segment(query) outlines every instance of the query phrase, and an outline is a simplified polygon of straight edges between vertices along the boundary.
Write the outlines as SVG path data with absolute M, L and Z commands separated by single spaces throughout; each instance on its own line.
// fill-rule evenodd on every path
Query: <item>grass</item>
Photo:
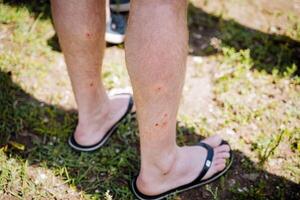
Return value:
M 244 141 L 252 143 L 252 151 L 257 153 L 261 165 L 265 164 L 268 159 L 273 156 L 278 157 L 288 149 L 296 154 L 291 153 L 290 156 L 295 156 L 296 159 L 299 155 L 299 151 L 294 148 L 299 146 L 299 141 L 291 143 L 291 137 L 299 137 L 299 122 L 300 110 L 293 106 L 299 103 L 300 98 L 298 89 L 291 91 L 289 87 L 298 87 L 298 81 L 293 79 L 280 77 L 274 74 L 270 75 L 259 72 L 255 70 L 251 71 L 253 65 L 248 50 L 244 51 L 236 52 L 232 49 L 225 48 L 223 54 L 226 58 L 226 62 L 222 62 L 218 71 L 223 75 L 216 78 L 216 85 L 215 90 L 217 98 L 216 102 L 222 104 L 223 115 L 225 124 L 227 128 L 231 126 L 235 131 L 240 133 Z M 299 182 L 300 173 L 291 175 Z M 285 102 L 281 97 L 286 97 L 289 102 Z M 289 144 L 289 147 L 280 147 L 284 144 Z M 235 71 L 227 70 L 232 68 L 235 65 Z M 222 74 L 222 70 L 231 72 Z M 251 126 L 256 128 L 251 132 Z M 222 56 L 221 60 L 225 59 Z
M 107 145 L 100 150 L 93 153 L 80 153 L 72 151 L 66 144 L 67 138 L 74 130 L 77 119 L 74 101 L 62 56 L 55 43 L 55 34 L 49 15 L 49 4 L 43 0 L 22 4 L 12 1 L 0 3 L 0 147 L 0 199 L 134 199 L 128 188 L 128 183 L 132 175 L 136 174 L 139 164 L 137 123 L 134 116 L 128 117 Z M 190 58 L 201 55 L 204 60 L 203 64 L 193 63 L 192 68 L 197 72 L 195 76 L 211 76 L 204 70 L 209 62 L 214 62 L 212 78 L 213 90 L 213 110 L 209 116 L 196 117 L 185 115 L 179 116 L 178 129 L 178 144 L 195 144 L 199 139 L 216 133 L 220 134 L 232 144 L 236 159 L 232 170 L 222 179 L 205 187 L 172 197 L 169 199 L 299 199 L 300 169 L 300 102 L 299 65 L 297 51 L 299 47 L 299 21 L 289 14 L 289 24 L 280 36 L 244 27 L 234 20 L 207 13 L 190 4 L 189 11 L 190 48 L 194 49 L 190 54 Z M 104 81 L 107 88 L 126 87 L 130 84 L 124 66 L 124 54 L 121 48 L 109 47 L 104 62 Z M 206 46 L 199 47 L 199 33 L 206 39 L 201 42 Z M 203 27 L 202 33 L 199 28 Z

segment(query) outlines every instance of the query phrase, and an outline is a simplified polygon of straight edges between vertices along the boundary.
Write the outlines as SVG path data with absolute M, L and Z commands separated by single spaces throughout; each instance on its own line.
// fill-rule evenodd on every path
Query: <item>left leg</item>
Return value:
M 81 145 L 92 145 L 101 139 L 114 123 L 119 120 L 126 110 L 128 102 L 128 97 L 117 97 L 112 99 L 108 97 L 100 75 L 102 67 L 102 62 L 105 46 L 104 34 L 105 32 L 105 0 L 51 0 L 52 13 L 56 31 L 58 35 L 59 41 L 63 51 L 76 101 L 78 108 L 78 124 L 74 136 L 77 142 Z

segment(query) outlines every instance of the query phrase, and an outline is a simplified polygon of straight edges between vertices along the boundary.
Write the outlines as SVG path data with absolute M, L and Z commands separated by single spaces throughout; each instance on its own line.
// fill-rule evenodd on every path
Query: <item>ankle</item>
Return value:
M 101 119 L 109 118 L 111 109 L 110 103 L 108 99 L 105 99 L 94 105 L 93 104 L 88 105 L 83 109 L 79 109 L 78 114 L 78 123 L 81 124 L 85 124 L 88 122 L 92 122 L 94 118 L 97 121 Z
M 142 179 L 140 180 L 146 181 L 150 178 L 149 177 L 161 176 L 165 176 L 169 174 L 172 170 L 176 164 L 178 160 L 179 148 L 178 146 L 175 146 L 172 150 L 166 151 L 163 153 L 160 152 L 158 157 L 154 159 L 149 162 L 143 162 L 146 164 L 142 165 L 139 177 Z
M 161 190 L 160 185 L 173 172 L 178 162 L 178 157 L 179 151 L 178 153 L 179 148 L 176 146 L 175 150 L 171 152 L 165 154 L 151 164 L 152 163 L 147 163 L 146 167 L 141 167 L 141 170 L 137 180 L 137 186 L 139 190 L 143 193 L 151 195 L 155 195 L 156 194 L 152 192 Z

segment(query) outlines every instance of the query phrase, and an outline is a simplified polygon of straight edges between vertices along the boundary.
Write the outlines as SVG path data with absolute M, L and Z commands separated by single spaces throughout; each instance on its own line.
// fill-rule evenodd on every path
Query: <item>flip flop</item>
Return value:
M 203 180 L 202 179 L 210 168 L 212 164 L 214 153 L 213 148 L 209 145 L 205 143 L 201 142 L 197 145 L 204 147 L 207 151 L 207 155 L 206 159 L 205 164 L 198 177 L 191 182 L 187 184 L 178 187 L 165 192 L 161 194 L 151 196 L 147 195 L 144 194 L 139 191 L 136 185 L 136 183 L 137 177 L 134 177 L 134 178 L 131 182 L 130 188 L 137 199 L 142 200 L 158 200 L 163 199 L 173 194 L 177 194 L 181 192 L 189 190 L 194 188 L 199 187 L 212 182 L 216 180 L 225 174 L 229 169 L 232 164 L 233 160 L 233 155 L 231 149 L 230 152 L 230 156 L 229 161 L 226 167 L 221 171 L 217 173 L 211 177 L 207 179 Z M 226 144 L 229 145 L 228 142 L 227 142 L 223 140 L 220 145 Z
M 86 146 L 87 145 L 81 145 L 76 142 L 74 135 L 74 132 L 69 138 L 68 143 L 70 147 L 77 151 L 89 152 L 94 151 L 98 149 L 104 145 L 112 134 L 113 134 L 118 127 L 122 121 L 131 111 L 133 107 L 133 99 L 131 94 L 127 93 L 116 94 L 118 95 L 129 95 L 129 100 L 126 112 L 123 115 L 106 133 L 102 139 L 95 144 Z

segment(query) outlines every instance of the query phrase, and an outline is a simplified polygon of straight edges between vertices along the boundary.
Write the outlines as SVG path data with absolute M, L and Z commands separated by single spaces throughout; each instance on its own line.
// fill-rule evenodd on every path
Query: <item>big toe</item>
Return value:
M 207 144 L 214 148 L 219 146 L 221 144 L 222 140 L 222 138 L 218 135 L 215 135 L 211 136 L 203 140 L 202 141 L 202 142 Z

